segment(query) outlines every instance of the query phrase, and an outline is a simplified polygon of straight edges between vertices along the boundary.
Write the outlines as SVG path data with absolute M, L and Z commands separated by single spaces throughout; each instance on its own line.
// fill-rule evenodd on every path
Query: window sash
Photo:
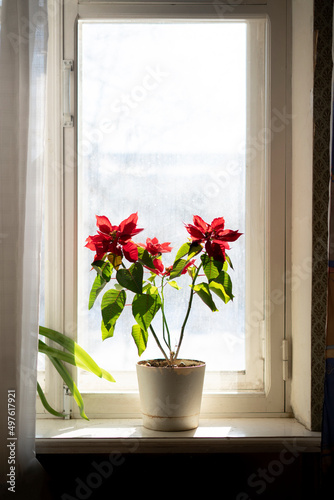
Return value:
M 284 412 L 286 408 L 284 396 L 285 384 L 282 379 L 282 365 L 280 357 L 281 343 L 285 335 L 284 285 L 285 257 L 285 224 L 284 185 L 286 162 L 285 154 L 289 125 L 286 110 L 286 73 L 280 70 L 286 66 L 286 53 L 284 45 L 286 30 L 286 2 L 267 1 L 267 6 L 236 4 L 232 17 L 269 16 L 271 33 L 271 59 L 275 61 L 271 68 L 268 78 L 270 89 L 269 115 L 270 151 L 266 151 L 269 167 L 267 174 L 268 189 L 267 198 L 267 210 L 265 220 L 267 238 L 266 245 L 266 259 L 270 271 L 266 277 L 266 286 L 263 290 L 265 297 L 264 304 L 267 311 L 267 320 L 265 324 L 258 314 L 260 328 L 265 331 L 265 342 L 259 347 L 265 351 L 264 369 L 265 379 L 265 387 L 263 391 L 249 393 L 246 388 L 237 394 L 205 394 L 203 398 L 203 413 L 208 415 L 245 414 L 255 412 L 276 414 Z M 53 283 L 54 304 L 58 302 L 58 313 L 52 312 L 47 316 L 51 322 L 58 322 L 59 328 L 75 338 L 76 332 L 76 300 L 75 287 L 77 279 L 75 261 L 76 242 L 72 224 L 67 221 L 76 221 L 76 129 L 64 128 L 61 133 L 63 144 L 58 144 L 58 149 L 64 160 L 62 182 L 58 183 L 58 197 L 54 204 L 54 213 L 63 230 L 56 244 L 57 261 L 61 267 L 64 262 L 64 273 L 50 269 L 53 277 L 49 276 L 49 281 Z M 139 2 L 133 5 L 92 2 L 78 2 L 71 0 L 64 3 L 64 47 L 55 51 L 59 54 L 62 50 L 62 59 L 75 59 L 77 49 L 73 33 L 77 19 L 125 18 L 129 16 L 155 18 L 159 17 L 192 19 L 217 17 L 217 12 L 213 13 L 212 5 L 187 5 L 183 4 L 171 6 L 166 2 L 161 5 L 143 5 Z M 138 407 L 135 394 L 112 394 L 107 398 L 101 394 L 85 394 L 86 410 L 91 415 L 121 416 L 138 415 Z M 54 400 L 61 400 L 60 384 L 47 382 L 47 389 Z M 280 119 L 282 128 L 270 128 L 274 118 Z M 52 380 L 48 368 L 45 380 Z M 76 89 L 72 88 L 73 102 L 76 98 Z M 251 269 L 255 280 L 257 269 Z M 249 221 L 250 227 L 254 230 L 253 221 Z M 53 237 L 48 234 L 49 244 Z M 268 229 L 275 226 L 275 232 Z M 103 396 L 103 406 L 99 403 Z M 72 415 L 77 416 L 75 408 Z M 251 182 L 247 188 L 251 190 Z

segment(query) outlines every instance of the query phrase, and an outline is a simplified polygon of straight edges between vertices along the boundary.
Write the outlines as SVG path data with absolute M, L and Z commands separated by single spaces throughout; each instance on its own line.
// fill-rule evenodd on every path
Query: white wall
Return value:
M 294 415 L 309 429 L 311 425 L 311 308 L 312 272 L 311 268 L 312 258 L 312 184 L 313 130 L 313 0 L 292 0 L 292 115 L 292 200 L 291 223 L 292 227 L 291 246 L 291 258 L 292 268 L 291 281 L 292 372 L 291 393 L 291 402 Z

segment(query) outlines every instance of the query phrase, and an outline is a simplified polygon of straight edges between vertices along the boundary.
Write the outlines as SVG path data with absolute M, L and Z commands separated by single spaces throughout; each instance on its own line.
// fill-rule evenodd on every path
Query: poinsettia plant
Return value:
M 96 253 L 91 267 L 97 272 L 89 295 L 89 309 L 92 308 L 98 296 L 107 285 L 113 282 L 114 286 L 106 291 L 102 297 L 101 306 L 102 319 L 101 326 L 103 340 L 113 336 L 116 323 L 127 303 L 128 291 L 132 292 L 131 297 L 132 314 L 135 321 L 131 333 L 137 347 L 139 356 L 145 351 L 150 331 L 169 366 L 173 365 L 178 357 L 186 326 L 193 303 L 193 298 L 196 294 L 213 312 L 218 310 L 213 299 L 213 294 L 225 303 L 233 299 L 231 278 L 227 271 L 233 267 L 226 250 L 230 249 L 229 243 L 237 240 L 242 234 L 237 230 L 225 229 L 225 221 L 223 217 L 215 218 L 209 225 L 199 215 L 193 216 L 193 224 L 185 224 L 185 228 L 190 237 L 178 250 L 172 264 L 166 268 L 162 260 L 162 254 L 171 253 L 170 242 L 160 243 L 157 238 L 147 238 L 145 243 L 137 243 L 132 240 L 144 228 L 137 228 L 138 214 L 134 213 L 117 225 L 112 225 L 106 216 L 96 216 L 98 233 L 88 237 L 85 246 Z M 167 285 L 180 290 L 177 279 L 187 273 L 190 279 L 190 287 L 189 298 L 177 345 L 173 348 L 165 310 L 165 295 L 164 290 Z M 152 320 L 161 312 L 161 336 L 157 334 Z

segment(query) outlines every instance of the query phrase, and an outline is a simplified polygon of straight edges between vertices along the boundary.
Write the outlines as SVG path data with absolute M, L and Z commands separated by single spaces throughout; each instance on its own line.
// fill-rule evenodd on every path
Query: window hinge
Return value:
M 63 408 L 64 418 L 66 419 L 70 419 L 71 409 L 71 393 L 68 387 L 64 384 L 63 387 Z
M 71 72 L 73 72 L 74 64 L 73 60 L 62 60 L 63 93 L 63 127 L 73 127 L 73 117 L 71 113 Z
M 261 346 L 261 357 L 264 361 L 266 358 L 266 335 L 265 337 L 266 329 L 266 323 L 264 319 L 262 319 L 259 323 L 260 332 Z
M 288 378 L 289 374 L 289 346 L 287 338 L 282 341 L 282 353 L 283 375 L 283 379 L 285 382 Z

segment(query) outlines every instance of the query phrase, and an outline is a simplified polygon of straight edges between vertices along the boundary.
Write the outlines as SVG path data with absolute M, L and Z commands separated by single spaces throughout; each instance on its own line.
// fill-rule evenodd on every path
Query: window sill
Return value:
M 140 419 L 126 420 L 98 419 L 87 422 L 81 419 L 62 420 L 56 419 L 38 419 L 36 426 L 36 453 L 41 454 L 110 453 L 116 451 L 120 453 L 241 453 L 279 452 L 285 447 L 295 454 L 320 452 L 321 433 L 309 431 L 294 418 L 231 418 L 229 419 L 214 419 L 202 420 L 198 428 L 190 431 L 182 432 L 162 432 L 152 431 L 143 427 Z

